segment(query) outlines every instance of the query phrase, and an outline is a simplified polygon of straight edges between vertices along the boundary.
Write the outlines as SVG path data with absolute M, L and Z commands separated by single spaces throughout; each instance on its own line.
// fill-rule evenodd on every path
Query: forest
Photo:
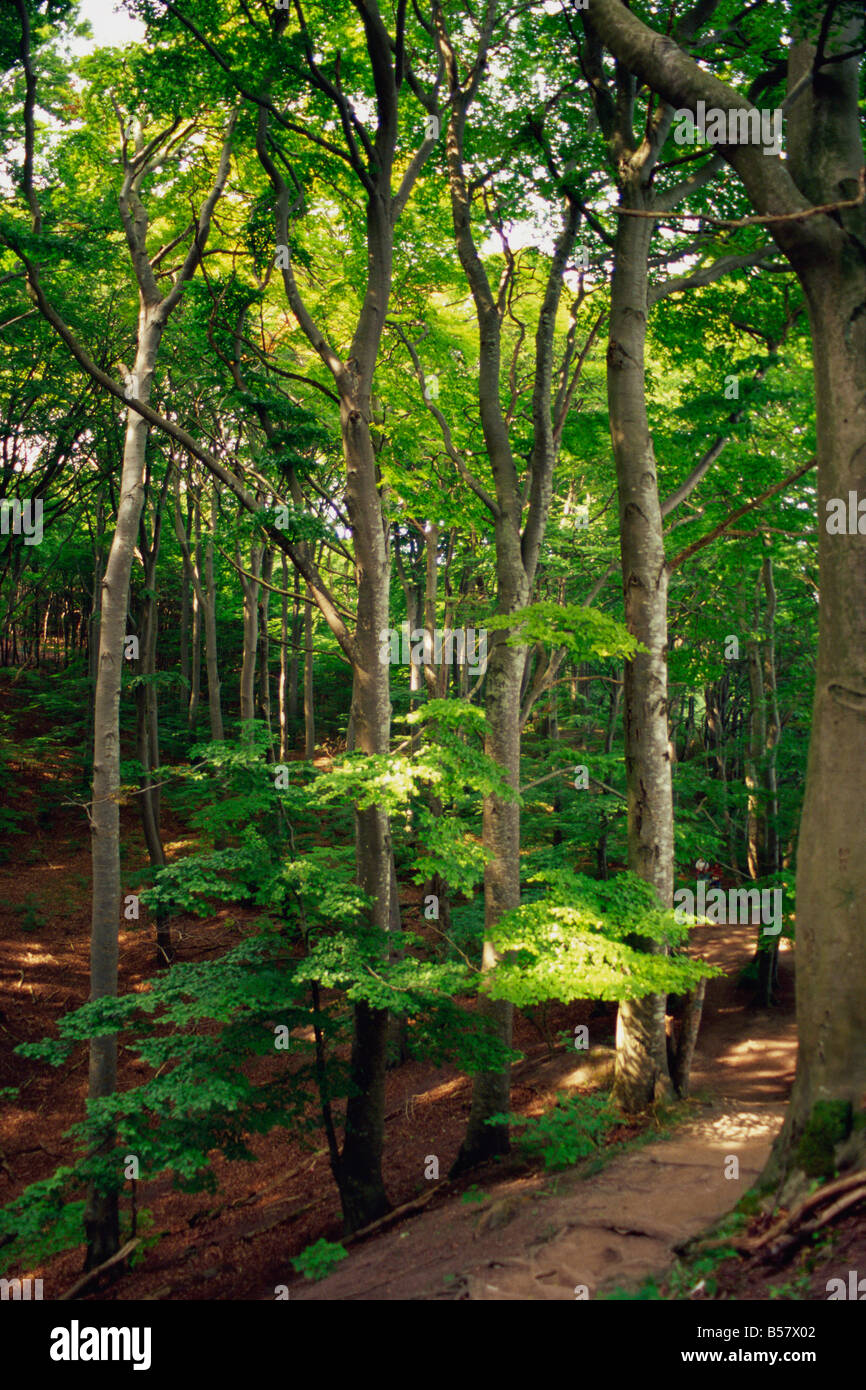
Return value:
M 171 1303 L 304 1300 L 683 1302 L 764 1305 L 866 1300 L 866 17 L 859 0 L 242 0 L 1 0 L 0 21 L 0 1286 L 2 1300 Z

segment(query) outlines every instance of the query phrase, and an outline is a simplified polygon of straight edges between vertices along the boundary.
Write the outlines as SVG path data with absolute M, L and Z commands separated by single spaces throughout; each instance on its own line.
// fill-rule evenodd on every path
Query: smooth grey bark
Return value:
M 189 730 L 194 731 L 197 724 L 201 690 L 202 607 L 200 600 L 200 586 L 193 586 L 189 566 L 184 558 L 184 569 L 191 591 L 190 683 L 187 719 Z M 200 503 L 197 497 L 194 503 L 193 529 L 195 562 L 197 575 L 201 573 L 201 538 Z
M 94 707 L 94 754 L 91 817 L 92 849 L 92 906 L 89 997 L 93 1000 L 116 995 L 118 975 L 118 933 L 121 914 L 121 892 L 119 846 L 120 819 L 119 812 L 120 768 L 119 708 L 130 576 L 142 505 L 147 425 L 140 415 L 130 410 L 127 417 L 118 514 L 102 584 L 102 609 Z M 119 1246 L 117 1190 L 106 1193 L 90 1188 L 84 1220 L 87 1237 L 86 1269 L 108 1260 Z M 149 397 L 155 361 L 166 317 L 146 302 L 142 292 L 136 353 L 133 370 L 136 396 L 146 401 Z M 117 1089 L 117 1039 L 115 1034 L 90 1039 L 88 1097 L 92 1100 L 107 1098 Z
M 90 999 L 113 997 L 117 992 L 121 885 L 119 829 L 120 746 L 119 705 L 131 568 L 143 503 L 147 423 L 134 409 L 128 409 L 117 521 L 102 584 L 102 614 L 94 709 L 94 759 L 91 821 L 93 870 Z M 149 401 L 158 349 L 165 326 L 199 264 L 214 210 L 229 175 L 230 145 L 235 119 L 231 119 L 214 186 L 199 213 L 196 237 L 167 295 L 160 294 L 147 253 L 147 216 L 139 194 L 144 176 L 151 171 L 155 150 L 146 150 L 140 127 L 136 129 L 135 155 L 129 160 L 124 142 L 125 177 L 118 202 L 139 289 L 138 343 L 127 394 L 145 403 Z M 92 1187 L 84 1216 L 87 1236 L 87 1269 L 98 1265 L 115 1253 L 119 1242 L 117 1192 L 104 1193 Z M 107 1098 L 117 1089 L 117 1035 L 91 1038 L 88 1095 L 91 1100 Z
M 308 598 L 304 605 L 304 672 L 303 695 L 304 721 L 304 755 L 307 760 L 313 760 L 315 753 L 314 667 L 313 656 L 313 604 Z
M 620 197 L 620 212 L 615 241 L 607 365 L 609 419 L 618 487 L 622 580 L 627 629 L 647 649 L 624 664 L 624 722 L 628 807 L 628 867 L 654 888 L 662 907 L 671 907 L 673 888 L 673 807 L 667 673 L 667 616 L 668 568 L 665 556 L 662 507 L 646 407 L 645 350 L 647 324 L 649 251 L 654 227 L 653 209 L 673 206 L 716 174 L 721 162 L 714 158 L 682 185 L 657 195 L 651 179 L 673 120 L 673 110 L 663 103 L 648 116 L 638 138 L 634 133 L 636 82 L 625 65 L 617 61 L 613 83 L 608 83 L 596 34 L 588 24 L 586 66 L 597 114 L 613 160 Z M 617 1053 L 614 1095 L 627 1112 L 634 1113 L 671 1092 L 663 994 L 622 1002 L 617 1017 Z M 699 481 L 724 446 L 719 440 L 668 503 L 669 511 Z M 715 6 L 698 3 L 678 22 L 678 37 L 692 35 Z M 727 262 L 720 260 L 704 274 L 679 281 L 680 287 L 715 277 Z M 635 938 L 632 944 L 654 954 L 662 948 L 648 939 Z M 688 1085 L 688 1060 L 684 1053 L 677 1066 L 681 1084 Z M 693 996 L 690 1020 L 696 1030 L 700 1016 L 701 1000 Z
M 281 562 L 280 637 L 280 658 L 278 682 L 278 721 L 279 733 L 278 756 L 281 763 L 285 762 L 288 756 L 288 724 L 289 710 L 287 704 L 287 686 L 289 670 L 288 663 L 288 636 L 289 632 L 288 613 L 288 559 L 284 554 L 280 556 Z
M 324 93 L 342 124 L 346 159 L 366 204 L 367 284 L 345 361 L 310 315 L 298 285 L 290 255 L 281 270 L 287 301 L 308 341 L 332 376 L 334 392 L 325 392 L 338 403 L 345 474 L 345 503 L 352 535 L 357 593 L 355 630 L 350 634 L 308 553 L 281 541 L 353 666 L 353 691 L 350 721 L 355 749 L 371 755 L 386 755 L 390 746 L 390 671 L 379 660 L 380 632 L 389 626 L 390 563 L 388 534 L 382 507 L 372 431 L 372 384 L 392 286 L 394 229 L 436 139 L 432 132 L 409 158 L 394 190 L 401 93 L 409 89 L 429 114 L 437 113 L 436 84 L 429 95 L 415 78 L 407 82 L 408 61 L 405 52 L 406 5 L 398 6 L 395 35 L 388 33 L 375 0 L 355 0 L 362 23 L 376 98 L 373 134 L 365 128 L 340 87 L 326 78 L 317 60 L 311 35 L 302 21 L 300 39 L 310 85 Z M 343 1145 L 335 1172 L 347 1231 L 352 1232 L 382 1216 L 388 1208 L 381 1167 L 383 1142 L 388 1013 L 359 1001 L 354 1008 L 354 1034 L 350 1061 L 351 1089 L 346 1109 Z M 388 817 L 379 806 L 356 810 L 356 878 L 372 901 L 370 922 L 385 935 L 392 924 L 391 839 Z M 276 194 L 276 243 L 289 251 L 290 192 L 269 139 L 267 107 L 260 104 L 256 152 Z
M 139 622 L 139 652 L 138 675 L 143 678 L 136 687 L 136 747 L 140 766 L 138 804 L 144 838 L 152 869 L 164 867 L 166 860 L 160 830 L 160 800 L 159 777 L 160 760 L 157 687 L 152 679 L 156 672 L 156 649 L 158 625 L 157 570 L 160 547 L 163 510 L 171 474 L 168 467 L 154 509 L 152 538 L 148 540 L 144 506 L 139 522 L 139 551 L 143 565 L 144 585 Z M 159 913 L 156 918 L 157 964 L 168 965 L 173 960 L 171 929 L 167 918 Z M 150 481 L 145 477 L 145 493 Z
M 272 548 L 265 546 L 261 563 L 261 583 L 258 602 L 259 641 L 258 645 L 259 661 L 259 680 L 258 713 L 267 728 L 269 739 L 269 759 L 273 759 L 271 716 L 270 649 L 269 618 L 273 556 Z
M 737 170 L 756 211 L 795 270 L 806 295 L 811 326 L 817 418 L 820 593 L 819 642 L 810 747 L 799 843 L 797 887 L 797 1007 L 799 1046 L 797 1072 L 787 1116 L 764 1175 L 769 1182 L 803 1166 L 802 1138 L 814 1137 L 832 1162 L 834 1144 L 822 1127 L 820 1104 L 831 1109 L 844 1132 L 866 1088 L 866 940 L 857 906 L 866 893 L 866 819 L 861 815 L 866 747 L 866 568 L 858 535 L 830 535 L 826 525 L 828 500 L 863 491 L 866 460 L 866 181 L 858 99 L 865 16 L 849 11 L 829 14 L 825 36 L 819 22 L 789 50 L 787 160 L 748 145 L 722 147 L 723 156 Z M 694 110 L 698 99 L 725 111 L 749 106 L 737 92 L 698 66 L 669 39 L 653 31 L 615 0 L 589 0 L 589 20 L 615 55 L 673 105 Z M 827 65 L 827 52 L 839 59 Z
M 777 827 L 778 806 L 776 772 L 777 747 L 780 734 L 779 710 L 776 691 L 775 626 L 776 596 L 772 573 L 772 558 L 765 556 L 756 588 L 753 631 L 762 635 L 751 638 L 747 644 L 750 685 L 750 709 L 749 754 L 746 765 L 746 784 L 749 792 L 747 819 L 747 852 L 750 877 L 756 879 L 777 872 L 780 866 Z M 776 981 L 779 943 L 776 938 L 757 951 L 758 979 L 755 1003 L 767 1008 L 773 1001 L 772 990 Z M 765 598 L 763 615 L 760 611 L 762 590 Z
M 580 213 L 575 199 L 563 189 L 563 216 L 537 319 L 532 408 L 533 434 L 525 525 L 524 499 L 500 394 L 502 324 L 511 278 L 507 275 L 494 295 L 472 233 L 472 198 L 463 160 L 467 114 L 478 92 L 496 26 L 501 17 L 495 0 L 487 0 L 480 19 L 477 47 L 470 73 L 462 80 L 443 8 L 437 0 L 433 7 L 434 26 L 452 105 L 445 143 L 456 248 L 476 310 L 480 350 L 478 396 L 484 442 L 495 485 L 495 497 L 490 497 L 471 473 L 453 442 L 442 413 L 424 395 L 428 410 L 439 423 L 447 449 L 462 478 L 486 504 L 495 524 L 497 613 L 512 614 L 529 604 L 552 494 L 552 475 L 558 448 L 553 419 L 553 345 L 564 270 L 576 238 Z M 520 903 L 520 817 L 518 801 L 491 794 L 484 800 L 482 838 L 489 857 L 484 872 L 485 928 L 481 968 L 488 973 L 498 960 L 493 931 L 502 915 Z M 485 751 L 499 766 L 509 787 L 517 792 L 519 783 L 521 712 L 520 700 L 527 647 L 508 645 L 509 631 L 494 632 L 488 658 L 485 693 L 486 720 Z M 475 1075 L 467 1132 L 451 1172 L 457 1174 L 509 1148 L 507 1125 L 487 1123 L 493 1115 L 509 1110 L 510 1068 Z M 482 992 L 475 1007 L 502 1045 L 511 1047 L 514 1008 L 508 1001 L 492 1000 Z
M 245 572 L 239 547 L 236 551 L 236 566 L 243 593 L 243 626 L 242 665 L 240 683 L 240 717 L 242 724 L 255 718 L 255 684 L 259 629 L 258 603 L 263 549 L 261 545 L 253 544 L 250 549 L 249 571 Z
M 211 493 L 210 524 L 204 548 L 204 590 L 200 590 L 199 599 L 203 611 L 205 635 L 205 652 L 211 741 L 223 741 L 224 735 L 221 700 L 221 684 L 219 674 L 219 660 L 216 617 L 217 609 L 214 563 L 214 540 L 217 518 L 217 498 L 215 489 Z
M 624 722 L 628 807 L 628 867 L 655 888 L 662 906 L 671 906 L 673 887 L 673 809 L 667 709 L 667 576 L 655 460 L 646 412 L 644 357 L 646 322 L 647 257 L 652 223 L 622 216 L 618 225 L 611 302 L 607 381 L 611 431 L 617 475 L 625 620 L 629 631 L 648 649 L 624 664 Z M 617 1022 L 617 1050 L 614 1094 L 627 1112 L 637 1112 L 669 1090 L 665 1029 L 665 999 L 662 994 L 621 1002 Z M 640 173 L 625 200 L 640 203 Z M 640 940 L 643 949 L 654 949 L 651 942 Z
M 188 712 L 191 698 L 191 613 L 192 593 L 186 564 L 182 562 L 180 631 L 179 638 L 181 684 L 179 695 L 179 705 Z
M 191 550 L 190 541 L 183 523 L 178 482 L 175 497 L 175 532 L 199 612 L 204 622 L 210 736 L 212 741 L 222 741 L 224 736 L 222 714 L 216 628 L 216 588 L 214 575 L 213 534 L 216 523 L 216 498 L 213 492 L 211 498 L 211 523 L 202 559 L 201 528 L 201 505 L 199 497 L 195 499 L 194 508 L 195 551 Z M 192 727 L 198 699 L 198 686 L 194 685 L 196 705 L 190 700 L 190 727 Z

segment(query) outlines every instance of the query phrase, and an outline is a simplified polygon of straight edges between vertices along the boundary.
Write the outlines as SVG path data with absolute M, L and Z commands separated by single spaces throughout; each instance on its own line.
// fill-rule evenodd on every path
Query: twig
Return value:
M 130 1253 L 142 1242 L 137 1238 L 129 1241 L 125 1244 L 109 1259 L 88 1272 L 69 1289 L 59 1296 L 58 1301 L 68 1301 L 74 1298 L 101 1275 L 109 1269 L 125 1260 Z
M 344 1245 L 352 1243 L 373 1233 L 386 1228 L 406 1215 L 422 1208 L 428 1203 L 441 1191 L 449 1185 L 447 1179 L 441 1182 L 428 1193 L 396 1208 L 384 1216 L 362 1228 L 343 1240 Z
M 734 220 L 719 219 L 697 212 L 675 213 L 663 211 L 617 208 L 613 210 L 619 215 L 657 219 L 691 219 L 703 221 L 714 227 L 727 228 L 739 228 L 752 225 L 766 225 L 801 221 L 817 215 L 860 206 L 866 201 L 866 167 L 859 175 L 860 190 L 856 198 L 812 207 L 792 213 L 773 215 L 756 215 Z

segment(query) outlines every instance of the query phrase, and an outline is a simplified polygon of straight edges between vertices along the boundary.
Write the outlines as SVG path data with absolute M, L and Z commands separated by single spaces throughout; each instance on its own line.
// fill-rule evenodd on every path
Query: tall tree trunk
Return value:
M 646 412 L 644 359 L 647 307 L 647 260 L 652 224 L 648 219 L 621 216 L 617 229 L 608 350 L 608 400 L 619 497 L 620 539 L 626 623 L 630 632 L 648 649 L 624 664 L 624 721 L 628 808 L 628 867 L 654 888 L 663 907 L 671 907 L 673 888 L 673 808 L 667 708 L 667 574 L 655 461 Z M 617 1049 L 614 1094 L 627 1112 L 636 1113 L 670 1089 L 665 1030 L 665 995 L 652 995 L 620 1004 L 617 1023 Z M 622 192 L 625 206 L 642 208 L 645 201 L 637 169 Z M 649 952 L 658 946 L 642 937 L 632 943 Z
M 254 696 L 259 624 L 258 603 L 263 546 L 253 544 L 250 550 L 249 578 L 243 573 L 241 553 L 237 550 L 237 565 L 243 593 L 243 634 L 242 667 L 240 683 L 240 719 L 242 724 L 255 718 Z
M 766 859 L 765 872 L 771 875 L 780 871 L 780 857 L 778 817 L 779 812 L 777 774 L 778 748 L 781 736 L 781 725 L 778 698 L 775 639 L 775 621 L 777 604 L 772 557 L 766 556 L 762 568 L 762 576 L 765 594 L 764 625 L 764 686 L 766 705 L 766 735 L 763 777 L 767 811 Z
M 484 972 L 491 970 L 499 958 L 491 939 L 495 925 L 505 912 L 520 905 L 520 805 L 491 795 L 484 800 L 482 836 L 484 845 L 491 857 L 484 870 L 485 928 L 481 965 Z M 496 633 L 488 660 L 486 698 L 487 729 L 484 752 L 498 763 L 510 787 L 519 788 L 520 736 L 520 691 L 526 648 L 507 646 L 503 633 Z M 510 1068 L 477 1074 L 474 1079 L 469 1124 L 451 1175 L 456 1175 L 509 1148 L 508 1126 L 487 1124 L 492 1114 L 507 1113 L 510 1107 Z M 482 993 L 478 998 L 475 1009 L 503 1045 L 512 1046 L 513 1006 L 506 1000 L 492 1000 Z M 512 595 L 510 611 L 524 605 Z M 500 603 L 507 599 L 508 589 L 502 583 Z
M 139 630 L 139 675 L 145 678 L 136 688 L 136 734 L 137 752 L 140 768 L 138 804 L 144 838 L 151 866 L 154 870 L 163 867 L 166 861 L 160 830 L 159 790 L 158 785 L 160 760 L 159 747 L 157 690 L 152 680 L 146 679 L 155 675 L 157 629 L 156 574 L 159 549 L 158 520 L 155 524 L 152 546 L 148 547 L 146 538 L 142 537 L 141 547 L 144 559 L 144 592 Z M 169 965 L 173 958 L 170 924 L 167 917 L 158 913 L 156 920 L 157 964 Z
M 304 605 L 304 707 L 305 759 L 312 760 L 315 754 L 314 670 L 313 653 L 313 620 L 312 603 L 308 597 Z
M 788 91 L 805 82 L 788 113 L 786 160 L 750 145 L 723 146 L 724 157 L 739 173 L 759 216 L 771 215 L 770 232 L 799 277 L 809 308 L 817 411 L 818 539 L 820 582 L 819 639 L 812 727 L 798 855 L 797 898 L 797 1012 L 799 1043 L 797 1071 L 786 1119 L 763 1177 L 774 1180 L 819 1158 L 832 1169 L 836 1139 L 848 1132 L 866 1089 L 866 940 L 859 904 L 866 898 L 866 820 L 861 813 L 866 761 L 866 578 L 861 535 L 830 533 L 827 502 L 866 492 L 866 207 L 861 194 L 866 177 L 858 102 L 864 22 L 862 10 L 837 8 L 815 14 L 800 21 L 810 26 L 806 37 L 789 47 Z M 589 21 L 618 57 L 672 105 L 695 110 L 698 99 L 724 111 L 744 109 L 746 100 L 614 0 L 589 0 Z M 828 214 L 826 204 L 847 204 Z
M 356 749 L 371 755 L 386 755 L 390 746 L 390 668 L 379 661 L 379 633 L 389 625 L 390 564 L 377 486 L 375 457 L 369 427 L 369 386 L 356 380 L 352 394 L 342 402 L 341 415 L 347 482 L 347 507 L 353 534 L 358 585 L 356 648 L 352 706 Z M 381 1168 L 383 1147 L 389 1011 L 360 1002 L 354 1006 L 354 1032 L 350 1063 L 351 1090 L 347 1103 L 344 1139 L 340 1163 L 340 1189 L 346 1228 L 349 1233 L 385 1214 L 388 1208 Z M 372 922 L 385 934 L 391 929 L 392 851 L 389 817 L 377 806 L 356 810 L 356 852 L 358 885 L 372 898 Z
M 91 960 L 91 999 L 116 996 L 121 892 L 119 828 L 120 747 L 119 706 L 131 567 L 143 500 L 147 426 L 143 416 L 130 406 L 127 410 L 121 485 L 117 522 L 102 586 L 102 617 L 94 705 L 94 761 L 91 821 L 93 856 Z M 158 135 L 145 146 L 141 124 L 133 121 L 134 159 L 126 136 L 123 145 L 124 180 L 117 200 L 139 291 L 138 330 L 134 366 L 127 385 L 127 399 L 149 403 L 156 357 L 164 327 L 199 265 L 216 207 L 230 171 L 231 142 L 237 116 L 230 117 L 215 184 L 194 218 L 195 235 L 166 295 L 162 297 L 147 250 L 148 220 L 140 195 L 141 183 L 152 170 L 167 135 Z M 89 1191 L 85 1213 L 88 1269 L 100 1264 L 118 1249 L 117 1189 L 106 1191 L 94 1184 Z M 110 1098 L 117 1085 L 117 1035 L 90 1039 L 89 1099 Z M 44 296 L 37 266 L 23 258 L 29 295 L 78 360 L 96 380 L 102 375 Z M 22 46 L 26 58 L 29 46 L 27 9 L 21 4 Z M 28 147 L 31 160 L 32 113 L 35 94 L 28 83 Z M 41 229 L 38 202 L 31 184 L 30 199 L 35 231 Z M 110 1134 L 103 1147 L 114 1147 Z
M 271 719 L 270 664 L 269 617 L 270 591 L 269 585 L 272 577 L 273 553 L 269 547 L 265 547 L 262 558 L 261 571 L 262 580 L 258 600 L 259 642 L 259 697 L 258 704 L 259 716 L 263 721 L 267 729 L 269 738 L 269 759 L 273 758 Z
M 211 502 L 211 531 L 202 557 L 200 500 L 196 498 L 193 510 L 194 550 L 190 548 L 190 540 L 182 518 L 179 479 L 175 495 L 175 531 L 181 550 L 186 572 L 192 585 L 195 603 L 193 636 L 192 685 L 190 696 L 189 727 L 193 728 L 199 700 L 201 618 L 204 617 L 210 734 L 211 740 L 220 742 L 223 738 L 216 628 L 216 594 L 213 557 L 213 534 L 216 522 L 216 503 L 214 493 Z
M 753 880 L 762 877 L 766 854 L 766 823 L 762 769 L 766 739 L 763 674 L 761 645 L 757 638 L 750 638 L 747 643 L 747 654 L 750 696 L 749 738 L 745 780 L 748 795 L 747 808 L 747 860 L 749 875 Z
M 282 592 L 280 602 L 280 663 L 278 688 L 279 762 L 284 763 L 288 756 L 288 710 L 287 706 L 288 646 L 288 561 L 284 552 L 281 556 L 281 584 Z
M 188 713 L 191 696 L 191 611 L 192 592 L 187 564 L 183 561 L 180 583 L 181 591 L 181 603 L 179 644 L 181 685 L 179 695 L 179 706 Z
M 826 525 L 828 499 L 866 493 L 866 263 L 845 247 L 835 260 L 807 277 L 816 388 L 819 467 L 818 520 L 821 607 L 815 697 L 797 861 L 796 988 L 799 1049 L 796 1078 L 783 1130 L 775 1146 L 770 1172 L 799 1164 L 799 1141 L 807 1130 L 832 1151 L 819 1103 L 836 1108 L 842 1134 L 850 1127 L 853 1107 L 862 1108 L 866 1087 L 866 943 L 861 904 L 866 900 L 866 817 L 862 814 L 866 763 L 866 573 L 861 535 L 829 535 Z M 866 219 L 861 217 L 861 246 L 866 244 Z
M 480 350 L 478 398 L 484 442 L 494 481 L 495 499 L 480 493 L 495 521 L 497 613 L 511 615 L 529 603 L 549 510 L 558 445 L 552 418 L 552 385 L 555 330 L 563 277 L 576 237 L 580 214 L 574 198 L 564 192 L 561 226 L 547 275 L 536 324 L 532 408 L 533 433 L 525 496 L 521 486 L 500 394 L 501 384 L 503 289 L 494 294 L 475 241 L 472 226 L 472 194 L 464 165 L 464 140 L 468 112 L 475 97 L 497 21 L 497 5 L 488 4 L 479 23 L 478 47 L 471 76 L 462 81 L 442 4 L 435 3 L 433 17 L 451 104 L 446 146 L 454 233 L 458 256 L 474 301 Z M 486 753 L 496 761 L 509 787 L 519 788 L 522 683 L 527 653 L 525 645 L 508 646 L 509 631 L 496 632 L 486 672 Z M 483 804 L 483 844 L 490 857 L 484 871 L 485 919 L 482 971 L 489 972 L 498 961 L 492 933 L 502 914 L 520 903 L 520 815 L 518 802 L 490 795 Z M 507 1125 L 487 1123 L 494 1113 L 509 1111 L 510 1066 L 499 1071 L 475 1075 L 468 1129 L 452 1171 L 457 1173 L 509 1148 Z M 511 1046 L 513 1009 L 507 1001 L 492 1001 L 481 993 L 476 1007 L 502 1045 Z
M 204 614 L 208 702 L 211 740 L 222 742 L 224 738 L 219 677 L 216 614 L 216 589 L 214 571 L 214 539 L 217 511 L 216 492 L 214 487 L 211 497 L 211 523 L 204 554 L 204 589 L 200 597 Z
M 92 1000 L 116 996 L 118 977 L 118 936 L 121 913 L 119 814 L 120 764 L 119 709 L 131 570 L 142 508 L 147 425 L 138 413 L 128 408 L 117 522 L 101 587 L 102 596 L 99 648 L 94 705 L 94 745 L 93 794 L 91 816 L 93 883 L 90 966 Z M 117 1189 L 104 1193 L 93 1186 L 89 1191 L 84 1220 L 87 1238 L 86 1269 L 102 1263 L 117 1250 L 119 1238 Z M 154 367 L 164 319 L 143 304 L 140 312 L 138 344 L 134 368 L 135 394 L 145 403 L 149 398 Z M 114 1094 L 117 1081 L 117 1038 L 114 1034 L 90 1039 L 88 1098 L 95 1101 Z

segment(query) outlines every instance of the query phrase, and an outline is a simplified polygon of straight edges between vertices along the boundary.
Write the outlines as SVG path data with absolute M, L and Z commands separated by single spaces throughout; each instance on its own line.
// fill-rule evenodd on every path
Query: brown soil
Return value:
M 491 1171 L 476 1180 L 487 1195 L 483 1204 L 465 1204 L 455 1196 L 354 1250 L 328 1279 L 312 1285 L 286 1279 L 292 1299 L 384 1299 L 565 1300 L 594 1296 L 615 1286 L 633 1288 L 648 1275 L 660 1275 L 675 1259 L 674 1249 L 728 1212 L 759 1175 L 779 1126 L 793 1077 L 796 1049 L 791 952 L 780 955 L 780 1005 L 767 1013 L 750 1009 L 750 993 L 737 985 L 736 977 L 752 953 L 752 933 L 748 927 L 701 927 L 694 933 L 695 950 L 729 972 L 708 984 L 705 1018 L 693 1072 L 693 1096 L 672 1138 L 654 1141 L 613 1158 L 601 1172 L 585 1176 L 573 1170 L 555 1177 L 530 1171 L 503 1178 Z M 738 1159 L 738 1176 L 733 1173 L 732 1157 Z M 263 1287 L 260 1297 L 275 1296 Z
M 84 1296 L 95 1299 L 271 1300 L 282 1285 L 293 1299 L 571 1299 L 582 1284 L 591 1296 L 612 1283 L 629 1284 L 670 1264 L 675 1246 L 730 1209 L 759 1173 L 779 1124 L 793 1074 L 796 1047 L 791 952 L 782 952 L 780 1005 L 766 1013 L 749 1009 L 749 991 L 736 987 L 735 976 L 752 954 L 752 928 L 708 927 L 697 930 L 695 946 L 729 973 L 710 982 L 690 1101 L 674 1137 L 621 1153 L 594 1175 L 552 1174 L 509 1161 L 455 1185 L 444 1179 L 462 1140 L 469 1108 L 470 1081 L 452 1069 L 409 1063 L 388 1074 L 385 1164 L 389 1196 L 395 1206 L 430 1196 L 423 1211 L 400 1217 L 376 1235 L 349 1243 L 349 1255 L 328 1279 L 312 1285 L 296 1275 L 289 1260 L 318 1238 L 340 1239 L 339 1206 L 325 1151 L 307 1151 L 283 1130 L 252 1142 L 256 1164 L 217 1162 L 218 1194 L 176 1194 L 168 1177 L 138 1187 L 138 1207 L 152 1212 L 155 1241 L 140 1266 Z M 26 816 L 27 836 L 12 837 L 9 861 L 0 865 L 0 1085 L 21 1087 L 17 1102 L 5 1105 L 0 1130 L 0 1204 L 72 1157 L 62 1133 L 84 1113 L 87 1057 L 83 1048 L 59 1071 L 13 1056 L 15 1044 L 49 1035 L 58 1016 L 86 1000 L 88 984 L 89 856 L 84 811 L 69 804 L 38 816 L 66 757 L 61 750 L 17 771 L 14 808 Z M 527 1056 L 514 1070 L 513 1109 L 535 1115 L 551 1104 L 557 1090 L 587 1084 L 583 1053 L 549 1050 L 533 1021 L 518 1015 L 515 1041 Z M 206 960 L 235 945 L 256 913 L 233 909 L 179 923 L 179 959 Z M 121 932 L 121 990 L 141 988 L 157 971 L 150 930 L 132 929 Z M 611 1042 L 612 1015 L 586 1002 L 549 1009 L 548 1035 L 586 1023 L 595 1050 Z M 80 1276 L 83 1247 L 22 1273 L 43 1278 L 46 1297 L 55 1299 Z M 123 808 L 124 869 L 133 873 L 146 862 L 134 807 Z M 167 818 L 165 830 L 169 853 L 189 844 L 184 829 Z M 122 1064 L 120 1086 L 135 1085 L 141 1071 L 127 1060 Z M 423 1173 L 433 1155 L 442 1175 L 433 1194 Z M 738 1178 L 724 1176 L 731 1155 L 739 1160 Z M 617 1133 L 620 1143 L 638 1133 L 634 1125 Z

